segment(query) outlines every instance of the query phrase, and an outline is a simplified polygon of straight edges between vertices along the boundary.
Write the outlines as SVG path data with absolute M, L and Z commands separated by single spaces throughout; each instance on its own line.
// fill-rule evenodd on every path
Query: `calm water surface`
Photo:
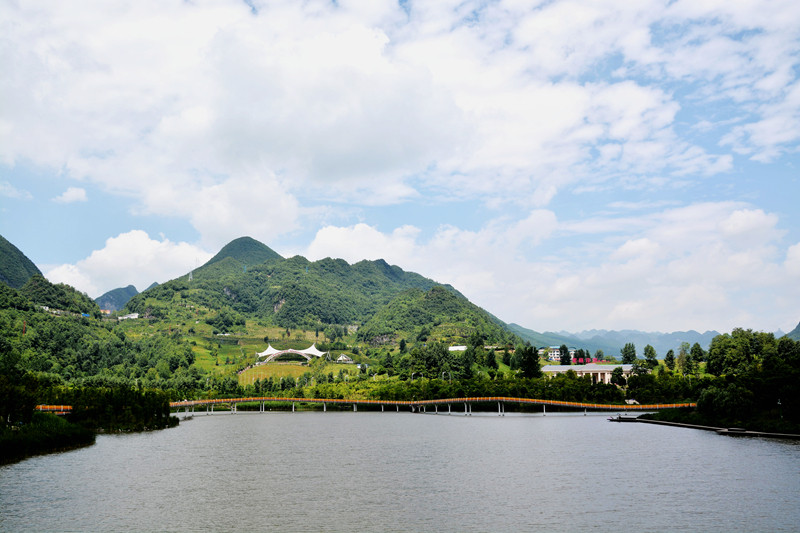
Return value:
M 385 412 L 269 413 L 201 414 L 170 430 L 132 435 L 99 436 L 94 447 L 34 458 L 0 468 L 0 531 L 639 531 L 800 531 L 800 445 L 792 442 L 724 437 L 708 432 L 640 424 L 612 424 L 600 415 L 476 415 L 472 417 Z

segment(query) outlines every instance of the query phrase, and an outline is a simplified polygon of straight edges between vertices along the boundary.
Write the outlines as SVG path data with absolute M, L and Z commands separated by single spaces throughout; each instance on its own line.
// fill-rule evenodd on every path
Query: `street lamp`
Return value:
M 414 379 L 414 376 L 418 373 L 412 373 L 411 377 L 411 381 L 415 380 Z

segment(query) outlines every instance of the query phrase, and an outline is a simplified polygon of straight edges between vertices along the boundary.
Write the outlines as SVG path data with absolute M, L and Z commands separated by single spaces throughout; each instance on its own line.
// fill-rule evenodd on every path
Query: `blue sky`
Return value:
M 795 2 L 653 1 L 336 1 L 216 1 L 208 3 L 139 0 L 0 6 L 0 58 L 7 67 L 0 84 L 0 233 L 27 254 L 51 280 L 69 283 L 92 296 L 133 283 L 138 289 L 182 275 L 238 236 L 251 235 L 285 256 L 340 257 L 350 262 L 379 258 L 453 286 L 501 319 L 540 331 L 610 329 L 730 331 L 733 327 L 790 331 L 800 319 L 800 217 L 797 206 L 800 127 L 800 8 Z

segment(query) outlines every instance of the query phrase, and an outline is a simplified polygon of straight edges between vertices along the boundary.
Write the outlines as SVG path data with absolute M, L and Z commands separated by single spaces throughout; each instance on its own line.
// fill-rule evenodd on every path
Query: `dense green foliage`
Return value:
M 800 341 L 800 323 L 798 323 L 798 325 L 789 333 L 786 336 L 793 340 L 798 341 Z
M 213 309 L 221 309 L 227 306 L 239 313 L 253 316 L 284 327 L 302 327 L 313 328 L 333 324 L 364 324 L 380 309 L 401 293 L 414 288 L 427 291 L 438 284 L 417 274 L 406 272 L 381 260 L 361 262 L 351 265 L 340 259 L 325 259 L 313 262 L 298 256 L 287 259 L 274 258 L 258 265 L 248 265 L 246 271 L 242 268 L 222 268 L 229 263 L 244 264 L 238 258 L 229 255 L 194 272 L 192 281 L 187 276 L 159 285 L 132 298 L 126 306 L 128 311 L 156 317 L 165 316 L 164 308 L 179 298 L 187 305 L 198 305 Z M 446 287 L 450 291 L 457 294 L 454 289 Z
M 623 348 L 620 349 L 621 360 L 623 364 L 633 364 L 636 360 L 636 349 L 634 344 L 629 342 L 625 344 Z
M 99 318 L 101 314 L 98 305 L 86 295 L 65 284 L 53 284 L 41 275 L 37 274 L 31 277 L 27 283 L 20 290 L 20 294 L 30 300 L 33 304 L 50 308 L 51 310 L 77 314 L 84 314 Z
M 0 235 L 0 283 L 4 283 L 9 286 L 18 289 L 25 285 L 33 275 L 41 275 L 40 270 L 15 246 Z
M 201 379 L 202 372 L 193 366 L 194 358 L 192 346 L 182 338 L 168 335 L 141 335 L 129 338 L 115 321 L 106 322 L 74 315 L 56 315 L 39 309 L 20 292 L 0 284 L 0 374 L 16 379 L 24 372 L 52 374 L 61 381 L 77 384 L 98 376 L 109 382 L 139 383 L 148 387 L 186 389 L 186 379 L 192 379 L 191 388 Z
M 681 412 L 669 414 L 670 419 L 721 427 L 737 426 L 755 430 L 785 432 L 800 432 L 800 343 L 787 337 L 776 339 L 773 334 L 737 328 L 732 333 L 719 335 L 712 340 L 707 357 L 706 372 L 711 375 L 698 380 L 697 401 L 698 405 L 696 413 Z M 691 361 L 687 368 L 694 368 L 694 358 L 703 356 L 698 350 L 689 350 L 687 359 Z
M 28 456 L 92 444 L 95 440 L 95 433 L 90 429 L 70 422 L 51 413 L 32 413 L 32 418 L 29 423 L 15 427 L 6 427 L 0 424 L 0 464 L 18 460 Z
M 457 344 L 461 344 L 474 333 L 479 333 L 488 344 L 500 344 L 515 340 L 515 336 L 508 332 L 499 321 L 461 296 L 441 286 L 434 286 L 429 290 L 411 289 L 400 294 L 371 317 L 358 331 L 358 339 L 380 345 L 386 339 L 393 339 L 399 334 L 412 334 L 420 341 L 425 341 L 435 327 L 441 326 L 442 333 L 439 338 Z
M 283 259 L 278 253 L 265 245 L 249 237 L 242 237 L 234 240 L 223 247 L 217 254 L 198 270 L 199 274 L 207 267 L 220 262 L 228 258 L 233 259 L 240 267 L 235 270 L 243 270 L 244 266 L 254 265 L 258 265 L 274 259 Z M 231 268 L 238 265 L 231 264 Z
M 68 419 L 87 427 L 100 428 L 106 431 L 133 431 L 161 429 L 175 425 L 178 420 L 170 416 L 169 396 L 165 391 L 150 389 L 138 389 L 122 384 L 110 386 L 89 386 L 68 388 L 56 393 L 60 403 L 72 405 L 73 409 Z

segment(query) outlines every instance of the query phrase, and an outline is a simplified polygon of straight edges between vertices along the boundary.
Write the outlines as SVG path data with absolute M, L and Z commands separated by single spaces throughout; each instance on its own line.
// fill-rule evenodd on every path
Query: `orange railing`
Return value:
M 357 399 L 302 398 L 269 396 L 262 397 L 220 398 L 178 401 L 169 403 L 171 408 L 191 407 L 206 405 L 271 402 L 298 403 L 377 405 L 390 406 L 402 406 L 412 408 L 417 408 L 427 406 L 460 403 L 479 403 L 494 402 L 545 405 L 582 409 L 613 410 L 655 410 L 686 407 L 697 407 L 695 402 L 652 404 L 606 404 L 498 396 L 482 397 L 448 398 L 442 399 L 404 401 Z M 35 409 L 39 411 L 67 414 L 73 409 L 71 405 L 37 405 Z
M 655 410 L 684 407 L 696 407 L 696 403 L 632 404 L 605 404 L 539 399 L 495 396 L 487 397 L 474 397 L 403 401 L 359 399 L 335 399 L 313 398 L 277 397 L 220 398 L 210 399 L 188 400 L 170 403 L 170 407 L 174 408 L 221 404 L 255 403 L 266 402 L 343 404 L 376 405 L 392 406 L 396 405 L 415 408 L 430 405 L 437 405 L 459 403 L 473 403 L 492 402 L 534 404 L 566 407 L 582 409 L 615 410 Z

